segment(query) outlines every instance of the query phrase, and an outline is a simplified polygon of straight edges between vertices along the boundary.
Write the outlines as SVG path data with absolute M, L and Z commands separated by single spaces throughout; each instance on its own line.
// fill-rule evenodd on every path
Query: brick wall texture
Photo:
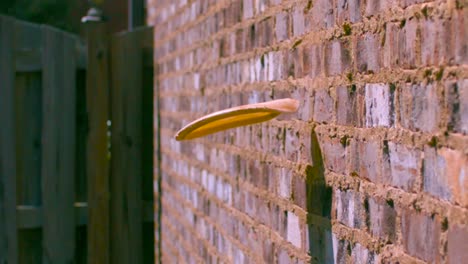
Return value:
M 467 263 L 468 255 L 468 3 L 463 0 L 314 0 L 310 1 L 252 0 L 148 0 L 148 23 L 155 25 L 156 98 L 158 102 L 161 163 L 155 174 L 155 186 L 161 188 L 161 233 L 156 235 L 161 239 L 161 256 L 163 263 L 264 263 Z M 173 137 L 176 131 L 193 119 L 224 108 L 286 97 L 296 98 L 301 103 L 299 112 L 260 124 L 230 130 L 192 141 L 176 142 Z

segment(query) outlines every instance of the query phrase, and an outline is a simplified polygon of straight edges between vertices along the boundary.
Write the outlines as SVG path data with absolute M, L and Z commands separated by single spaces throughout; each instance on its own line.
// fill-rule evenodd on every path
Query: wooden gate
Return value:
M 107 35 L 104 23 L 88 24 L 87 44 L 75 36 L 50 27 L 22 22 L 9 17 L 0 16 L 0 263 L 154 263 L 152 168 L 153 147 L 152 140 L 153 121 L 152 111 L 152 28 L 146 28 L 113 36 Z
M 69 263 L 82 254 L 86 229 L 86 180 L 81 172 L 81 150 L 79 141 L 82 132 L 76 122 L 79 93 L 84 87 L 84 70 L 86 63 L 85 46 L 77 37 L 50 27 L 21 22 L 2 16 L 0 22 L 0 117 L 1 124 L 0 152 L 0 263 Z

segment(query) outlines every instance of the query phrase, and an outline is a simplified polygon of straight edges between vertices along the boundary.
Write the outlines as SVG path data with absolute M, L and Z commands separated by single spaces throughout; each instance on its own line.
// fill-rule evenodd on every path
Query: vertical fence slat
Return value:
M 2 128 L 0 130 L 0 230 L 0 263 L 17 263 L 17 254 L 18 256 L 17 241 L 16 208 L 16 159 L 15 140 L 14 83 L 15 74 L 13 42 L 14 36 L 14 20 L 10 18 L 0 16 L 0 100 L 0 119 Z
M 42 258 L 42 230 L 38 227 L 25 229 L 23 225 L 22 219 L 31 220 L 35 219 L 40 220 L 36 215 L 30 215 L 24 219 L 19 212 L 26 208 L 32 211 L 40 211 L 41 202 L 41 152 L 42 100 L 41 76 L 39 72 L 29 72 L 27 73 L 17 73 L 15 85 L 16 95 L 16 137 L 17 171 L 16 177 L 17 187 L 17 203 L 19 207 L 17 219 L 18 227 L 18 252 L 20 253 L 18 257 L 19 263 L 40 263 Z
M 88 69 L 87 76 L 86 103 L 88 110 L 89 130 L 87 148 L 88 200 L 88 264 L 105 264 L 109 263 L 109 252 L 110 248 L 109 243 L 109 185 L 108 162 L 107 122 L 109 118 L 108 112 L 109 88 L 109 56 L 107 31 L 104 23 L 92 23 L 87 24 L 88 36 Z
M 74 74 L 75 70 L 73 53 L 68 46 L 70 42 L 65 40 L 65 34 L 48 27 L 43 27 L 43 98 L 44 102 L 43 109 L 43 138 L 42 151 L 43 155 L 42 176 L 43 216 L 43 263 L 72 263 L 74 255 L 74 232 L 75 228 L 73 203 L 74 197 L 73 178 L 74 172 L 74 132 L 74 118 L 74 91 L 75 83 Z
M 41 139 L 42 108 L 41 81 L 40 73 L 17 73 L 15 84 L 16 116 L 17 158 L 17 205 L 37 206 L 41 205 L 41 186 L 40 182 L 41 164 L 41 149 L 40 145 Z
M 113 38 L 112 59 L 113 80 L 112 111 L 113 122 L 112 127 L 112 165 L 111 190 L 112 194 L 111 205 L 111 233 L 112 263 L 142 263 L 142 192 L 141 188 L 142 174 L 142 108 L 141 104 L 142 94 L 142 63 L 141 48 L 139 44 L 139 34 L 125 34 Z

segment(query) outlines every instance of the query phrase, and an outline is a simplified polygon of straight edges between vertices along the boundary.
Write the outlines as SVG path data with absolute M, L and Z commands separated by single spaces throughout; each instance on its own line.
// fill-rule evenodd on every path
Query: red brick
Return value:
M 293 22 L 293 35 L 294 37 L 302 35 L 305 31 L 304 25 L 305 27 L 304 14 L 304 6 L 302 5 L 297 5 L 291 14 L 292 17 L 291 18 Z
M 276 15 L 275 21 L 276 25 L 275 24 L 276 39 L 277 41 L 281 41 L 289 38 L 289 28 L 290 23 L 289 16 L 287 12 L 281 12 Z
M 318 31 L 327 28 L 333 27 L 335 24 L 335 16 L 333 6 L 333 2 L 326 0 L 318 0 L 313 2 L 311 8 L 306 14 L 305 22 L 306 24 L 306 28 L 314 31 Z
M 408 84 L 400 88 L 399 98 L 400 108 L 400 124 L 404 127 L 415 131 L 432 132 L 436 131 L 439 125 L 440 119 L 439 99 L 435 84 L 422 85 L 414 84 L 412 85 Z
M 324 59 L 323 54 L 323 50 L 322 46 L 317 45 L 313 45 L 308 47 L 304 47 L 304 61 L 305 61 L 307 57 L 308 63 L 309 66 L 310 64 L 310 70 L 305 70 L 305 74 L 308 74 L 311 78 L 319 76 L 324 72 L 323 67 L 323 63 Z
M 454 28 L 453 30 L 455 38 L 454 40 L 455 44 L 455 62 L 458 64 L 468 64 L 468 40 L 467 42 L 468 36 L 468 8 L 465 7 L 461 9 L 454 12 L 453 20 Z
M 349 21 L 353 23 L 358 22 L 361 20 L 361 15 L 360 6 L 362 1 L 360 0 L 338 0 L 336 3 L 337 20 L 337 24 L 341 24 L 346 21 Z
M 355 228 L 359 228 L 363 227 L 365 223 L 364 218 L 364 213 L 363 198 L 361 194 L 357 192 L 351 191 L 347 191 L 335 190 L 334 201 L 336 205 L 336 219 L 341 223 L 349 227 Z
M 243 18 L 246 19 L 253 17 L 254 12 L 254 8 L 253 4 L 254 2 L 250 0 L 243 0 L 243 6 L 242 4 L 243 10 Z
M 340 86 L 336 88 L 337 101 L 336 104 L 337 120 L 337 124 L 342 125 L 346 125 L 360 127 L 362 126 L 365 115 L 365 108 L 364 97 L 362 94 L 364 90 L 359 86 L 353 85 L 348 86 Z
M 334 100 L 333 99 L 327 91 L 323 89 L 319 89 L 321 90 L 316 91 L 315 95 L 314 112 L 314 120 L 317 122 L 321 122 L 330 123 L 333 119 Z
M 381 61 L 379 52 L 380 50 L 380 39 L 378 35 L 368 34 L 362 37 L 357 37 L 356 42 L 356 58 L 355 62 L 357 67 L 357 71 L 362 72 L 379 72 Z
M 344 73 L 350 70 L 351 62 L 352 58 L 351 57 L 351 53 L 350 44 L 346 41 L 333 41 L 326 46 L 325 51 L 325 69 L 327 75 L 334 75 Z
M 393 93 L 391 90 L 389 85 L 380 83 L 375 84 L 366 84 L 365 89 L 366 115 L 366 127 L 377 127 L 379 126 L 388 127 L 392 126 L 393 122 Z
M 325 166 L 327 169 L 341 174 L 346 174 L 346 138 L 340 138 L 336 137 L 334 138 L 330 138 L 324 135 L 320 135 L 320 143 Z
M 426 147 L 425 151 L 424 170 L 424 184 L 423 186 L 425 191 L 439 198 L 455 202 L 463 206 L 468 206 L 468 181 L 465 180 L 465 176 L 468 171 L 468 156 L 459 151 L 443 148 L 437 151 L 431 147 Z
M 411 255 L 431 263 L 438 263 L 440 260 L 439 248 L 440 230 L 440 222 L 435 218 L 426 215 L 415 213 L 417 212 L 404 211 L 402 217 L 401 223 L 402 233 L 402 238 L 405 250 L 405 251 Z
M 422 162 L 422 152 L 416 149 L 407 147 L 406 146 L 389 142 L 386 151 L 384 151 L 384 176 L 385 182 L 390 184 L 395 187 L 403 189 L 406 191 L 413 192 L 417 191 L 416 183 L 421 174 Z
M 466 134 L 468 134 L 468 78 L 463 80 L 446 82 L 445 87 L 445 106 L 449 112 L 448 129 L 455 132 Z
M 348 173 L 351 174 L 357 173 L 359 176 L 369 180 L 375 183 L 383 183 L 382 174 L 381 156 L 382 148 L 381 143 L 373 140 L 371 141 L 363 141 L 351 140 L 351 144 L 348 148 L 347 160 L 348 164 Z
M 455 225 L 451 225 L 448 232 L 447 237 L 447 249 L 448 263 L 451 264 L 464 263 L 468 258 L 468 228 L 465 226 Z
M 376 263 L 380 263 L 377 255 L 373 252 L 368 249 L 364 246 L 359 243 L 357 243 L 352 246 L 351 257 L 352 264 L 353 263 L 367 263 L 371 264 Z
M 415 68 L 419 63 L 420 59 L 417 52 L 419 42 L 418 39 L 419 38 L 418 34 L 419 30 L 418 31 L 419 24 L 416 19 L 410 19 L 405 22 L 404 27 L 398 31 L 397 35 L 398 43 L 398 65 L 404 68 Z
M 391 203 L 391 205 L 386 201 L 379 199 L 370 198 L 368 201 L 368 227 L 372 234 L 372 235 L 377 237 L 381 239 L 386 242 L 394 242 L 396 235 L 396 212 Z
M 451 23 L 447 22 L 449 21 L 428 19 L 422 22 L 421 27 L 421 61 L 422 65 L 438 65 L 446 63 L 453 59 L 453 49 L 454 51 Z

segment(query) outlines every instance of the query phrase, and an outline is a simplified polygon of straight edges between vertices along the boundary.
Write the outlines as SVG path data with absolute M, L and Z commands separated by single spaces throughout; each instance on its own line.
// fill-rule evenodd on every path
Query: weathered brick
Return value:
M 250 0 L 243 0 L 243 6 L 242 4 L 243 10 L 243 18 L 246 19 L 253 17 L 254 12 L 254 8 L 253 4 L 254 2 Z
M 326 0 L 317 0 L 312 3 L 311 9 L 307 12 L 305 20 L 306 26 L 309 30 L 316 31 L 334 26 L 335 22 L 335 18 L 333 6 L 333 2 Z
M 421 151 L 390 142 L 384 148 L 384 174 L 385 181 L 393 186 L 412 192 L 416 191 L 416 183 L 420 177 L 422 156 Z
M 382 164 L 381 166 L 382 158 L 382 148 L 381 143 L 374 140 L 369 141 L 365 141 L 351 140 L 350 146 L 347 148 L 349 152 L 347 153 L 348 173 L 351 174 L 357 174 L 362 177 L 376 183 L 382 183 Z
M 281 12 L 277 14 L 276 15 L 275 24 L 276 39 L 277 41 L 281 41 L 287 39 L 289 36 L 289 16 L 287 12 Z
M 333 99 L 327 91 L 323 89 L 319 89 L 315 94 L 314 113 L 314 120 L 317 122 L 324 122 L 328 123 L 332 121 L 333 117 L 334 101 Z
M 466 174 L 468 170 L 468 156 L 462 152 L 444 148 L 437 150 L 434 148 L 429 146 L 425 148 L 424 167 L 424 191 L 425 191 L 439 198 L 455 202 L 464 206 L 468 206 L 468 181 L 465 180 Z
M 364 36 L 356 38 L 356 58 L 355 60 L 358 72 L 378 72 L 380 68 L 381 59 L 380 58 L 380 39 L 378 35 L 372 34 L 368 34 Z
M 440 121 L 439 96 L 438 97 L 436 86 L 433 84 L 422 85 L 416 84 L 412 85 L 408 84 L 402 87 L 401 87 L 399 99 L 400 107 L 400 124 L 404 127 L 413 130 L 427 132 L 433 132 L 437 130 Z
M 318 45 L 313 45 L 309 47 L 311 48 L 305 48 L 304 55 L 304 57 L 309 58 L 310 70 L 305 72 L 305 74 L 309 74 L 310 77 L 316 77 L 320 75 L 324 72 L 323 67 L 323 60 L 324 62 L 322 47 Z
M 377 127 L 379 126 L 388 127 L 392 126 L 393 122 L 393 94 L 391 90 L 389 85 L 385 84 L 366 84 L 365 89 L 366 113 L 366 127 Z
M 398 55 L 398 60 L 397 64 L 404 68 L 415 68 L 419 63 L 420 59 L 416 51 L 419 47 L 418 48 L 419 40 L 418 42 L 419 22 L 415 19 L 408 19 L 405 23 L 402 29 L 398 31 L 397 35 L 398 43 L 398 49 L 397 47 Z
M 343 191 L 339 190 L 335 190 L 334 197 L 336 205 L 336 219 L 343 224 L 349 227 L 356 228 L 360 228 L 365 225 L 364 221 L 364 212 L 363 199 L 361 194 L 357 192 L 351 191 Z
M 347 142 L 345 137 L 341 138 L 329 138 L 328 136 L 324 136 L 320 135 L 320 143 L 322 151 L 325 167 L 330 170 L 338 173 L 345 174 L 346 170 L 346 146 Z
M 293 197 L 294 203 L 302 208 L 307 209 L 307 199 L 306 188 L 306 184 L 305 180 L 301 177 L 300 176 L 297 176 L 293 177 Z
M 349 21 L 353 23 L 357 22 L 361 20 L 361 12 L 360 10 L 361 0 L 338 0 L 336 3 L 337 20 L 337 24 L 341 24 L 346 21 Z
M 468 8 L 464 7 L 466 8 L 462 8 L 454 12 L 453 21 L 453 33 L 455 37 L 454 41 L 455 43 L 455 59 L 456 63 L 461 64 L 468 64 L 468 40 L 467 42 L 468 34 Z
M 294 213 L 290 212 L 288 212 L 287 221 L 287 240 L 291 243 L 296 247 L 300 248 L 301 246 L 301 236 L 299 219 Z
M 447 237 L 447 251 L 448 263 L 452 264 L 461 263 L 465 262 L 468 258 L 468 228 L 465 226 L 455 225 L 451 225 L 448 232 Z
M 427 262 L 436 263 L 440 261 L 439 247 L 440 231 L 441 226 L 439 220 L 430 216 L 410 211 L 404 211 L 402 215 L 401 225 L 403 242 L 404 246 L 406 252 Z
M 394 242 L 396 235 L 396 212 L 392 204 L 386 201 L 380 199 L 368 198 L 368 227 L 371 232 L 373 236 L 376 236 L 386 242 Z
M 295 7 L 293 12 L 291 14 L 292 17 L 291 18 L 293 22 L 293 35 L 294 37 L 299 36 L 303 34 L 305 30 L 304 23 L 305 25 L 304 16 L 304 6 L 300 5 L 299 5 Z
M 289 199 L 291 195 L 291 191 L 292 175 L 291 171 L 285 168 L 281 168 L 281 173 L 279 181 L 278 190 L 279 191 L 277 191 L 280 196 L 284 198 Z
M 361 119 L 363 121 L 362 114 L 365 110 L 363 100 L 363 96 L 359 96 L 360 89 L 355 85 L 348 86 L 340 86 L 336 88 L 336 97 L 337 95 L 336 104 L 336 120 L 337 124 L 342 125 L 361 126 L 362 124 Z
M 350 44 L 346 41 L 333 41 L 326 46 L 325 51 L 325 69 L 327 75 L 333 75 L 340 74 L 346 72 L 350 69 L 352 57 L 351 56 Z
M 449 130 L 465 134 L 468 134 L 468 79 L 464 79 L 456 82 L 450 81 L 445 84 L 445 106 L 449 113 L 448 128 Z
M 352 263 L 366 263 L 371 264 L 376 263 L 380 263 L 378 256 L 376 256 L 375 252 L 373 252 L 368 249 L 364 246 L 359 243 L 354 244 L 354 245 L 352 249 L 351 256 Z

